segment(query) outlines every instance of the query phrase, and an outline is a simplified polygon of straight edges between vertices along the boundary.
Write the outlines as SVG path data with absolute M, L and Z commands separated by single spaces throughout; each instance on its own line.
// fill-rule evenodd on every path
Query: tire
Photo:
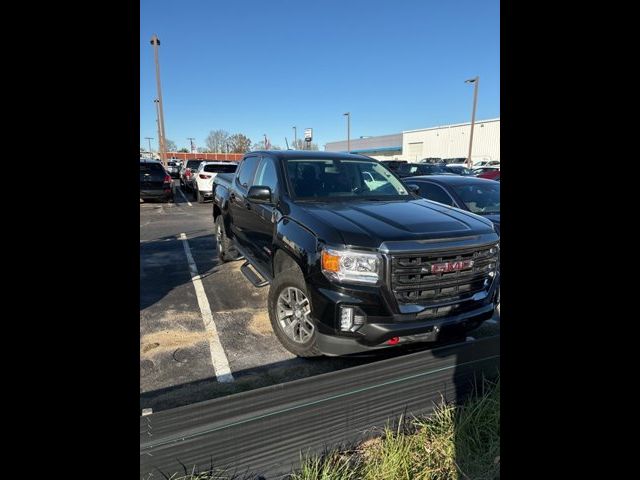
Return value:
M 316 322 L 311 318 L 310 313 L 309 295 L 301 272 L 296 267 L 280 272 L 270 286 L 268 297 L 268 310 L 272 328 L 280 343 L 290 352 L 300 357 L 318 357 L 322 355 L 316 346 L 317 340 L 317 331 L 315 327 Z M 286 307 L 291 307 L 292 312 L 297 312 L 288 316 L 284 315 Z M 292 326 L 290 329 L 285 330 L 286 325 Z
M 223 263 L 237 259 L 237 253 L 233 247 L 231 241 L 226 235 L 226 233 L 223 220 L 222 215 L 218 215 L 215 222 L 216 250 L 219 261 Z

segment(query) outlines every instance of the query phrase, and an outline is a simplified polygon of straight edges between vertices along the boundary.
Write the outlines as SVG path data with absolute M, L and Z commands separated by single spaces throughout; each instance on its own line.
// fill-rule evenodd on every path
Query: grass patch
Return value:
M 350 450 L 334 451 L 321 456 L 304 459 L 299 470 L 289 475 L 289 480 L 492 480 L 500 478 L 500 378 L 495 381 L 485 380 L 480 390 L 461 406 L 446 404 L 440 405 L 431 416 L 402 422 L 394 429 L 387 427 L 380 436 L 367 441 Z M 246 475 L 238 475 L 212 470 L 206 473 L 169 477 L 173 480 L 209 480 L 256 479 L 261 477 Z

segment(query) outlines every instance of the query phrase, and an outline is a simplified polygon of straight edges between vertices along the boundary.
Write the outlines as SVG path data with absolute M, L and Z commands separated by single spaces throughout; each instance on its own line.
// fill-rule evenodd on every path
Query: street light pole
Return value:
M 293 126 L 294 134 L 294 149 L 298 148 L 297 147 L 297 127 L 295 126 Z
M 472 148 L 474 129 L 477 100 L 479 80 L 479 76 L 474 77 L 476 78 L 466 80 L 465 83 L 474 83 L 474 94 L 472 114 L 470 133 L 469 146 L 467 161 L 468 168 L 472 168 Z
M 161 135 L 160 144 L 160 155 L 162 163 L 166 166 L 167 165 L 166 158 L 166 140 L 164 124 L 164 120 L 162 98 L 160 77 L 159 56 L 158 48 L 160 44 L 158 36 L 154 33 L 150 42 L 154 48 L 154 52 L 156 72 L 157 90 L 158 95 L 159 127 Z
M 193 150 L 193 140 L 195 140 L 195 138 L 193 137 L 187 137 L 188 140 L 190 140 L 190 153 L 194 153 Z
M 348 153 L 351 153 L 350 144 L 350 112 L 347 112 L 342 115 L 347 116 L 347 135 L 348 149 Z

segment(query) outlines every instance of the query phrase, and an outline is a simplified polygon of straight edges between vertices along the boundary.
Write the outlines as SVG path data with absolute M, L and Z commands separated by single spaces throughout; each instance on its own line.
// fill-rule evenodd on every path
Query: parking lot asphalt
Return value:
M 150 408 L 157 411 L 259 387 L 301 378 L 402 354 L 403 350 L 395 349 L 384 354 L 351 357 L 307 359 L 297 358 L 282 347 L 272 332 L 266 308 L 267 288 L 254 288 L 240 272 L 241 261 L 219 264 L 215 254 L 215 239 L 213 235 L 212 202 L 197 203 L 191 193 L 179 193 L 178 181 L 174 181 L 175 203 L 140 203 L 140 408 Z M 494 334 L 499 328 L 499 323 L 491 322 L 470 334 L 476 336 Z

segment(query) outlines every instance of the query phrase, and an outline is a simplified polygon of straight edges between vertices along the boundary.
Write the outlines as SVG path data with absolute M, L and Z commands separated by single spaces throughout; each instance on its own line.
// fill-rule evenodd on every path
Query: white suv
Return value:
M 203 203 L 205 199 L 212 196 L 212 186 L 215 176 L 219 173 L 234 173 L 237 167 L 237 162 L 221 161 L 212 161 L 210 162 L 202 162 L 196 171 L 193 175 L 193 182 L 195 195 L 199 203 Z

